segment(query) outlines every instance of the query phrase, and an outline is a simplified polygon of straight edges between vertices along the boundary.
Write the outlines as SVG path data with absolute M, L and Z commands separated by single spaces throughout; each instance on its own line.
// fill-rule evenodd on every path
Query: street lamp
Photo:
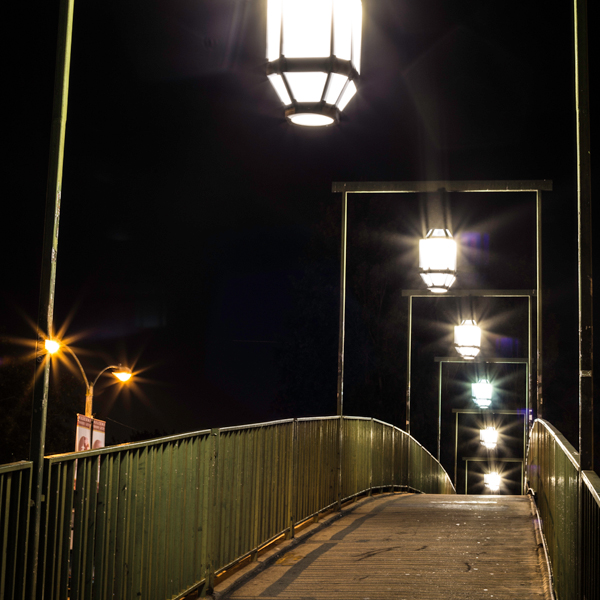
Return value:
M 495 449 L 497 445 L 498 439 L 498 431 L 493 427 L 487 427 L 487 428 L 480 430 L 480 442 L 486 449 L 491 450 Z
M 471 383 L 472 390 L 472 394 L 474 402 L 481 408 L 486 408 L 490 407 L 493 390 L 493 385 L 486 379 L 481 379 L 476 383 Z
M 487 487 L 491 492 L 495 492 L 499 491 L 500 487 L 501 479 L 500 475 L 496 472 L 492 472 L 484 475 L 484 481 L 485 487 Z
M 285 107 L 285 116 L 293 123 L 305 126 L 320 126 L 329 125 L 339 120 L 339 115 L 357 91 L 355 81 L 359 76 L 362 20 L 362 0 L 267 0 L 267 76 Z
M 456 279 L 457 265 L 457 245 L 448 229 L 431 229 L 425 239 L 421 239 L 419 243 L 419 263 L 420 275 L 431 293 L 446 293 L 452 285 Z
M 475 320 L 463 320 L 460 325 L 454 327 L 454 344 L 457 351 L 464 359 L 473 360 L 479 353 L 481 345 L 481 330 L 476 324 Z
M 74 359 L 80 370 L 86 386 L 86 393 L 85 416 L 92 417 L 92 411 L 94 387 L 100 377 L 105 373 L 110 372 L 120 381 L 124 383 L 130 380 L 132 376 L 131 369 L 118 365 L 109 365 L 99 372 L 95 379 L 90 383 L 86 374 L 78 358 L 69 346 L 60 344 L 57 340 L 46 339 L 44 343 L 47 352 L 52 355 L 58 352 L 60 348 L 66 349 Z

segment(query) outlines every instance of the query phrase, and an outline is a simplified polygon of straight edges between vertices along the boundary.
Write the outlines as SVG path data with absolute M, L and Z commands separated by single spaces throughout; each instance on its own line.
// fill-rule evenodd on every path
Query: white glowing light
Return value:
M 488 408 L 491 404 L 491 400 L 493 392 L 493 385 L 487 380 L 480 380 L 476 383 L 472 383 L 472 394 L 474 402 L 481 408 Z
M 311 126 L 321 126 L 333 123 L 356 92 L 356 86 L 353 80 L 358 76 L 360 65 L 362 14 L 362 0 L 267 0 L 267 42 L 266 47 L 268 77 L 279 98 L 286 107 L 286 115 L 293 123 Z M 308 116 L 299 117 L 300 114 L 321 115 L 322 119 Z
M 425 238 L 419 241 L 419 261 L 420 275 L 430 291 L 434 293 L 446 293 L 456 279 L 457 263 L 457 245 L 450 232 L 445 229 L 431 229 Z
M 493 427 L 487 427 L 486 429 L 480 430 L 480 440 L 482 445 L 486 448 L 492 450 L 497 446 L 498 438 L 498 431 Z
M 484 483 L 487 488 L 494 492 L 499 491 L 500 487 L 501 479 L 500 475 L 496 471 L 488 474 L 484 474 Z
M 44 343 L 46 351 L 50 354 L 54 354 L 55 353 L 59 350 L 60 346 L 59 342 L 50 339 L 46 339 Z
M 468 360 L 474 359 L 480 351 L 481 343 L 481 330 L 476 324 L 474 320 L 463 320 L 460 326 L 455 326 L 454 331 L 454 341 L 455 347 L 459 354 Z

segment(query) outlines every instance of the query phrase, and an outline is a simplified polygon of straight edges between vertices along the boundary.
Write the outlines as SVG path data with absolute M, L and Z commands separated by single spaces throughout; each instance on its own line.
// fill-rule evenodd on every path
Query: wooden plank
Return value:
M 550 599 L 547 574 L 536 538 L 530 502 L 526 496 L 458 495 L 396 495 L 383 496 L 365 502 L 351 513 L 336 521 L 278 559 L 276 563 L 227 596 L 235 600 L 268 599 L 305 600 L 346 600 L 350 598 L 388 598 L 412 600 L 432 600 L 444 598 L 510 600 Z

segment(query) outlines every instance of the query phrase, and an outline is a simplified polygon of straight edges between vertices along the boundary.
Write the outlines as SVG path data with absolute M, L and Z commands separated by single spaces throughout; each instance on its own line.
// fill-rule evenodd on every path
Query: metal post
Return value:
M 38 334 L 36 356 L 41 356 L 44 350 L 44 335 L 52 338 L 60 210 L 64 149 L 66 124 L 74 0 L 61 0 L 59 10 L 59 22 L 57 40 L 57 50 L 48 173 L 40 294 L 38 317 Z M 33 599 L 36 595 L 38 568 L 38 553 L 40 534 L 42 491 L 47 409 L 49 385 L 50 360 L 47 359 L 42 377 L 35 381 L 33 398 L 30 449 L 30 459 L 33 463 L 32 476 L 32 498 L 33 506 L 29 550 L 29 572 L 27 596 Z
M 454 484 L 456 490 L 457 488 L 457 459 L 458 437 L 458 417 L 459 413 L 457 411 L 456 415 L 455 428 L 455 453 L 454 476 Z
M 439 364 L 438 387 L 439 391 L 438 396 L 438 429 L 437 452 L 437 459 L 440 463 L 441 449 L 441 418 L 442 396 L 442 367 L 443 363 L 441 360 Z
M 582 470 L 593 470 L 593 465 L 593 337 L 592 256 L 591 164 L 590 157 L 589 88 L 588 61 L 587 0 L 574 0 L 575 46 L 575 82 L 576 104 L 578 220 L 578 268 L 579 314 L 579 448 Z
M 412 343 L 412 322 L 413 296 L 408 296 L 408 325 L 407 348 L 407 372 L 406 381 L 407 381 L 406 392 L 405 427 L 406 433 L 410 434 L 410 407 L 411 385 L 411 363 L 412 353 L 411 349 Z
M 347 192 L 342 192 L 342 216 L 341 239 L 341 259 L 340 288 L 339 336 L 338 349 L 338 371 L 337 394 L 337 416 L 343 415 L 343 389 L 344 367 L 345 333 L 346 282 L 346 264 L 347 242 Z
M 542 242 L 541 219 L 541 208 L 542 192 L 538 189 L 536 192 L 536 291 L 537 300 L 536 321 L 537 336 L 536 345 L 536 379 L 537 383 L 536 396 L 537 400 L 536 411 L 537 418 L 543 418 L 542 372 L 542 329 L 541 325 L 542 321 Z

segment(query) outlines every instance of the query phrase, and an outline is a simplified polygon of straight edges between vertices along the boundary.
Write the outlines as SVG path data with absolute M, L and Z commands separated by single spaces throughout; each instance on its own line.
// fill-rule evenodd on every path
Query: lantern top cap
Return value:
M 453 237 L 451 233 L 448 229 L 430 229 L 426 235 L 426 239 L 433 238 L 448 238 L 452 239 Z

